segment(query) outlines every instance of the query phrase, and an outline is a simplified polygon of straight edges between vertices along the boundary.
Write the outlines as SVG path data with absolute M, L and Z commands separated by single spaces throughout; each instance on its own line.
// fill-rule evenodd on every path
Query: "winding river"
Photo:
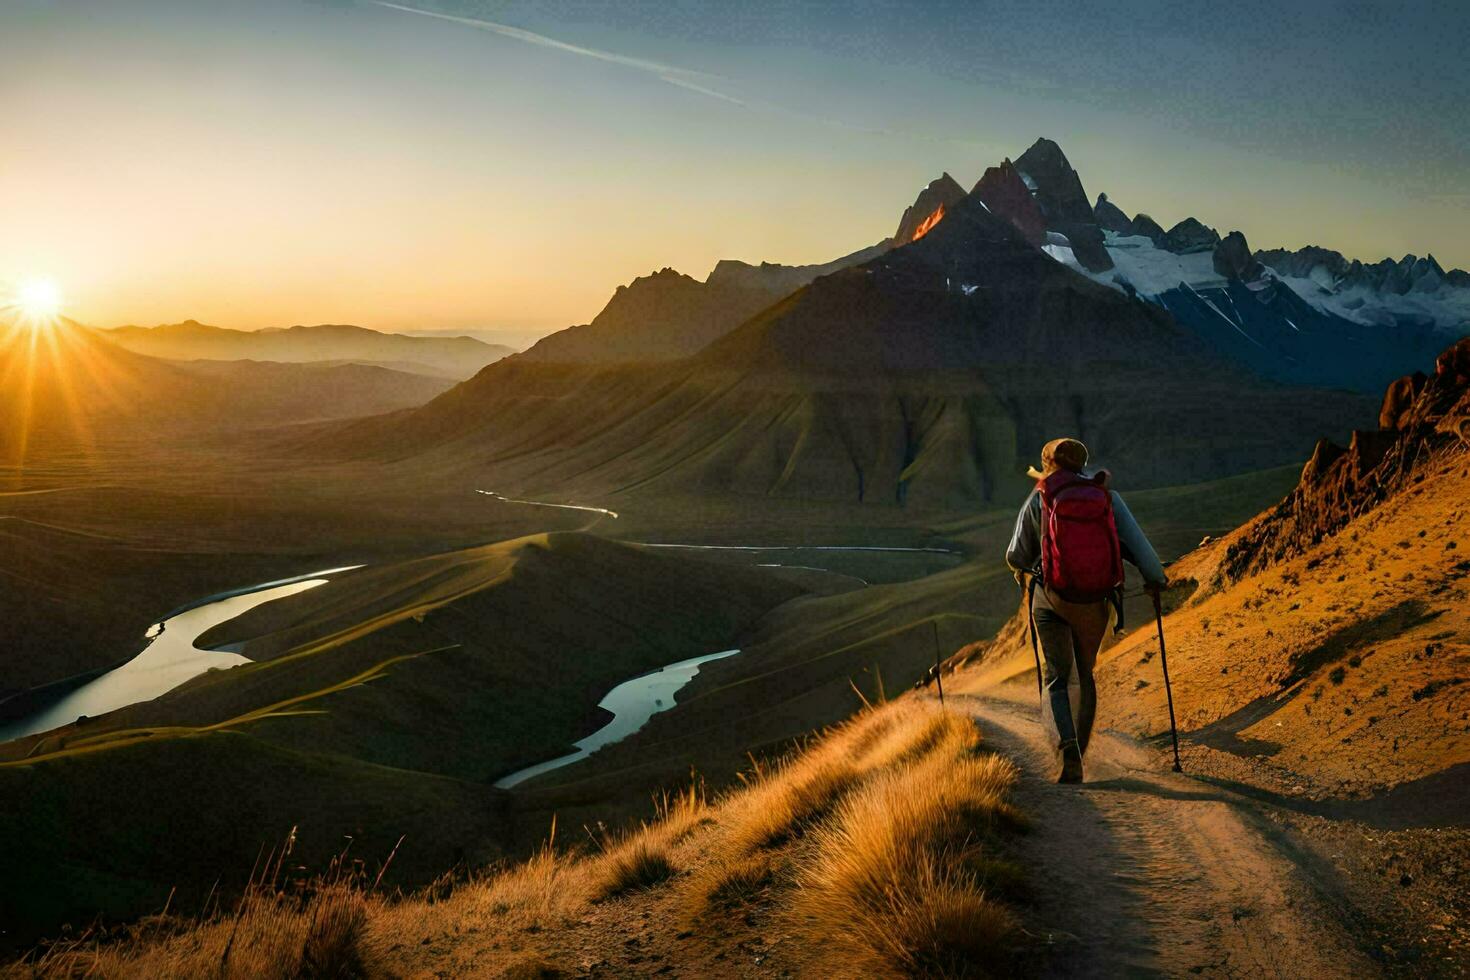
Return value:
M 26 716 L 0 726 L 0 742 L 49 731 L 75 721 L 81 716 L 94 717 L 129 705 L 157 698 L 201 673 L 251 662 L 236 651 L 200 649 L 194 643 L 207 630 L 237 617 L 266 602 L 303 592 L 328 582 L 327 577 L 359 566 L 348 566 L 265 583 L 212 596 L 163 618 L 145 633 L 151 642 L 136 657 L 63 695 L 58 700 Z
M 207 631 L 269 601 L 297 594 L 327 583 L 330 576 L 362 566 L 349 566 L 319 571 L 216 594 L 166 616 L 147 631 L 148 645 L 135 658 L 78 686 L 42 708 L 9 723 L 0 723 L 0 742 L 49 731 L 79 720 L 157 698 L 204 672 L 251 662 L 230 648 L 202 649 L 194 644 Z M 641 729 L 652 716 L 675 706 L 675 695 L 697 675 L 702 664 L 739 654 L 740 650 L 727 650 L 681 661 L 627 680 L 611 689 L 598 704 L 613 714 L 611 722 L 576 743 L 574 752 L 516 771 L 495 783 L 504 789 L 580 760 L 602 747 L 621 741 Z M 947 548 L 819 545 L 711 545 L 668 543 L 639 543 L 648 548 L 764 554 L 834 552 L 866 552 L 959 555 Z M 486 489 L 475 492 L 505 503 L 583 511 L 615 519 L 618 513 L 602 507 L 511 498 Z M 805 565 L 786 565 L 818 571 L 829 571 Z M 774 562 L 760 562 L 763 567 L 784 567 Z
M 599 703 L 600 707 L 613 713 L 614 718 L 597 731 L 575 743 L 574 752 L 517 771 L 498 780 L 495 785 L 501 788 L 510 788 L 542 774 L 571 764 L 585 758 L 598 749 L 620 741 L 637 732 L 656 714 L 675 706 L 675 694 L 694 678 L 703 664 L 736 655 L 741 650 L 731 649 L 678 662 L 625 681 L 611 689 Z

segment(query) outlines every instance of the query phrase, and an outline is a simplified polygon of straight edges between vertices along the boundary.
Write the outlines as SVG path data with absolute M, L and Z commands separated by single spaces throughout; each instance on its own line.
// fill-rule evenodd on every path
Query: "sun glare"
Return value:
M 21 282 L 15 291 L 13 304 L 23 315 L 32 320 L 41 321 L 52 319 L 61 311 L 61 293 L 55 281 L 49 278 L 37 278 Z

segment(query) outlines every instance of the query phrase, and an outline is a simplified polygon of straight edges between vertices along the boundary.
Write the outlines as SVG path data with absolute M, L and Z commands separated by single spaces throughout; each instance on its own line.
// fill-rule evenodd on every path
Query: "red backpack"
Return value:
M 1095 602 L 1110 597 L 1123 580 L 1121 550 L 1105 471 L 1091 478 L 1067 471 L 1058 471 L 1038 482 L 1041 501 L 1042 578 L 1046 586 L 1063 600 L 1078 603 Z

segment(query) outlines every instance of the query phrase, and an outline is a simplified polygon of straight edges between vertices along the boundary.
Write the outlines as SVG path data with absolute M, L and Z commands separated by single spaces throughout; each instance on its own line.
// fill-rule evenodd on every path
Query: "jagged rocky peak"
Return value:
M 1220 237 L 1216 231 L 1191 216 L 1184 219 L 1174 226 L 1165 234 L 1162 247 L 1171 252 L 1182 254 L 1212 250 L 1220 241 Z
M 1097 225 L 1104 230 L 1122 235 L 1131 234 L 1132 223 L 1127 214 L 1110 201 L 1106 193 L 1099 193 L 1097 200 L 1093 208 L 1094 219 Z
M 977 183 L 972 192 L 991 212 L 1010 221 L 1022 234 L 1030 244 L 1038 246 L 1046 242 L 1047 224 L 1037 203 L 1013 163 L 1007 158 L 998 166 L 988 168 Z
M 1254 257 L 1242 232 L 1237 230 L 1231 232 L 1214 247 L 1213 254 L 1213 267 L 1217 273 L 1229 280 L 1251 282 L 1259 278 L 1264 270 L 1262 264 Z
M 923 237 L 942 219 L 945 213 L 966 196 L 965 189 L 946 171 L 920 191 L 914 203 L 905 210 L 893 238 L 894 245 L 904 245 Z
M 1077 171 L 1072 167 L 1058 144 L 1048 139 L 1043 138 L 1036 141 L 1015 163 L 1015 168 L 1022 181 L 1030 191 L 1045 220 L 1047 229 L 1065 237 L 1079 263 L 1090 272 L 1101 272 L 1113 268 L 1113 262 L 1103 244 L 1103 237 Z
M 643 286 L 659 284 L 669 284 L 687 281 L 691 283 L 696 282 L 693 278 L 670 267 L 664 267 L 646 276 L 636 277 L 632 283 L 619 285 L 616 291 L 620 293 Z
M 1033 193 L 1049 226 L 1054 230 L 1065 224 L 1093 224 L 1095 219 L 1078 173 L 1071 165 L 1058 144 L 1042 137 L 1015 161 L 1015 166 Z
M 704 290 L 704 283 L 670 267 L 666 267 L 644 276 L 635 278 L 631 283 L 619 285 L 607 304 L 594 320 L 594 324 L 603 323 L 631 316 L 635 317 L 646 316 L 652 309 L 675 298 L 681 302 L 687 302 Z

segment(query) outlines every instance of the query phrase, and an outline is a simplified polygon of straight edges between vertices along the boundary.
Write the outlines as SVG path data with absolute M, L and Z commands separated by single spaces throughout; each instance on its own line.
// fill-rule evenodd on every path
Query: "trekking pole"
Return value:
M 1023 602 L 1028 620 L 1029 634 L 1035 662 L 1039 709 L 1044 709 L 1041 662 L 1038 639 L 1032 607 L 1032 601 L 1036 584 L 1036 576 L 1032 574 L 1029 578 L 1029 586 L 1022 583 Z
M 1159 593 L 1154 593 L 1152 597 L 1156 618 L 1160 647 L 1160 654 L 1169 712 L 1174 759 L 1173 772 L 1183 772 L 1180 760 L 1176 721 L 1168 670 L 1162 619 L 1161 599 Z
M 942 681 L 942 670 L 941 649 L 937 625 L 937 619 L 931 621 L 934 636 L 935 652 L 936 659 L 935 664 L 935 678 L 941 707 L 944 707 L 944 695 Z

